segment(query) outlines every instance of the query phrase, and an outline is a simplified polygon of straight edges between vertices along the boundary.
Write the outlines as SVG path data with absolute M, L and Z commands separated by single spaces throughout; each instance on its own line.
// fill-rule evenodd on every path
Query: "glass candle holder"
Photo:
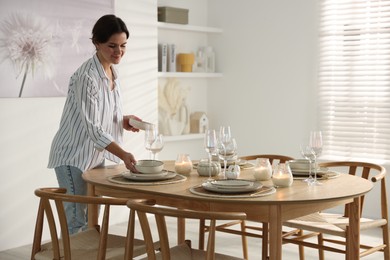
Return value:
M 254 169 L 254 176 L 256 180 L 261 181 L 265 181 L 271 179 L 272 173 L 272 167 L 268 158 L 257 158 L 256 161 Z
M 293 182 L 293 178 L 292 173 L 290 167 L 288 163 L 280 163 L 275 169 L 272 176 L 272 180 L 274 185 L 278 187 L 287 187 L 291 186 Z
M 175 171 L 180 174 L 188 174 L 192 171 L 193 165 L 189 155 L 187 154 L 178 154 L 177 158 L 175 162 Z

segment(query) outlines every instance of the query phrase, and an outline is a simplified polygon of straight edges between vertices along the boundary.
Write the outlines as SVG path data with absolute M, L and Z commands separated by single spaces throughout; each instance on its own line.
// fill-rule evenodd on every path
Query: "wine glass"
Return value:
M 221 140 L 219 140 L 218 145 L 218 154 L 220 159 L 223 160 L 224 164 L 223 174 L 224 178 L 226 178 L 227 162 L 227 160 L 231 160 L 236 158 L 237 146 L 237 144 L 235 138 L 230 138 L 229 140 L 224 142 Z
M 158 135 L 158 131 L 156 126 L 153 124 L 149 125 L 145 128 L 145 140 L 144 144 L 146 149 L 150 151 L 150 158 L 152 159 L 154 155 L 152 149 L 152 145 L 155 141 Z
M 305 143 L 303 144 L 301 144 L 300 148 L 301 154 L 303 157 L 309 161 L 309 177 L 303 180 L 304 181 L 308 183 L 308 185 L 311 185 L 313 183 L 314 179 L 312 176 L 312 167 L 311 167 L 314 160 L 315 155 L 310 145 Z
M 313 185 L 321 185 L 322 183 L 317 180 L 317 160 L 320 155 L 321 155 L 322 151 L 323 144 L 322 137 L 322 132 L 320 131 L 311 131 L 310 134 L 310 140 L 309 144 L 313 152 L 314 156 L 314 178 Z
M 216 133 L 216 131 L 212 129 L 207 129 L 205 133 L 204 142 L 204 147 L 207 153 L 208 153 L 209 165 L 209 176 L 208 181 L 214 180 L 211 177 L 211 169 L 212 155 L 217 153 L 218 145 L 218 141 Z
M 163 148 L 164 146 L 164 142 L 163 135 L 158 133 L 154 141 L 150 146 L 149 150 L 151 151 L 152 155 L 152 159 L 155 160 L 156 158 L 156 154 L 160 152 Z
M 223 142 L 221 143 L 225 143 L 229 142 L 232 137 L 231 133 L 231 129 L 230 126 L 221 126 L 219 132 L 219 140 Z

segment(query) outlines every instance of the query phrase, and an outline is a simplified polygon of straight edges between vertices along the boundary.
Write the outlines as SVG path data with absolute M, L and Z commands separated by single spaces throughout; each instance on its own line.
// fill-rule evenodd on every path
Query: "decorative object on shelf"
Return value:
M 192 72 L 192 68 L 195 61 L 195 55 L 192 53 L 179 53 L 177 58 L 181 72 Z
M 177 158 L 175 162 L 175 171 L 180 174 L 188 174 L 192 171 L 193 165 L 189 155 L 187 154 L 178 154 Z
M 286 161 L 286 163 L 279 163 L 276 167 L 273 173 L 272 178 L 273 184 L 278 187 L 288 187 L 292 185 L 293 181 L 293 176 L 289 165 Z
M 177 8 L 165 6 L 160 6 L 162 7 L 158 7 L 158 21 L 163 22 L 171 23 L 184 24 L 188 24 L 188 16 L 189 10 L 187 9 Z
M 159 132 L 166 136 L 188 134 L 189 132 L 189 111 L 187 103 L 187 99 L 189 88 L 182 87 L 177 79 L 173 78 L 168 78 L 166 83 L 164 87 L 159 86 L 159 102 L 158 100 L 159 108 Z
M 193 71 L 198 72 L 207 72 L 206 63 L 206 59 L 205 54 L 202 48 L 199 48 L 199 49 L 196 54 L 195 61 L 193 69 Z
M 210 46 L 208 46 L 203 49 L 205 49 L 204 54 L 205 52 L 205 68 L 206 68 L 205 72 L 214 73 L 215 71 L 215 52 L 214 52 L 212 47 Z
M 205 133 L 205 131 L 208 127 L 209 124 L 208 119 L 205 112 L 195 112 L 190 115 L 190 133 Z

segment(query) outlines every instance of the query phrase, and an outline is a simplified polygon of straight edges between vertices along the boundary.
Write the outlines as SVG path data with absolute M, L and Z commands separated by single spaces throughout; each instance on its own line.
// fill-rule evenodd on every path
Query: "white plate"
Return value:
M 231 186 L 230 188 L 226 186 L 223 186 L 213 185 L 212 182 L 206 182 L 202 184 L 202 187 L 206 190 L 218 193 L 223 193 L 228 194 L 239 193 L 252 192 L 257 190 L 261 188 L 262 186 L 262 184 L 258 182 L 253 182 L 252 180 L 252 185 L 240 186 Z
M 254 182 L 252 181 L 237 179 L 230 180 L 228 179 L 226 180 L 216 180 L 209 182 L 213 185 L 224 188 L 240 188 L 245 187 L 252 186 Z
M 152 126 L 153 126 L 153 124 L 145 121 L 140 121 L 133 118 L 130 118 L 129 120 L 129 124 L 134 127 L 138 129 L 145 130 L 147 127 Z
M 167 173 L 165 174 L 164 174 L 156 176 L 151 176 L 151 174 L 136 174 L 129 172 L 131 171 L 125 171 L 127 172 L 123 172 L 122 175 L 124 178 L 129 179 L 135 181 L 155 181 L 166 180 L 174 178 L 176 175 L 176 173 L 174 172 L 166 171 L 162 171 Z
M 153 178 L 167 175 L 168 173 L 168 171 L 164 170 L 158 173 L 137 173 L 131 172 L 131 176 L 132 175 L 136 177 Z
M 303 170 L 295 169 L 291 169 L 291 170 L 294 176 L 295 175 L 308 175 L 309 171 L 310 170 Z M 328 172 L 328 168 L 319 168 L 318 170 L 317 168 L 317 173 L 326 173 Z M 314 174 L 314 169 L 312 169 L 312 174 Z

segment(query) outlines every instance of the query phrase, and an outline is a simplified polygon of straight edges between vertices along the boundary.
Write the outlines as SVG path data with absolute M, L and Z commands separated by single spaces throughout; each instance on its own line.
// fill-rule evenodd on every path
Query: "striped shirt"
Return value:
M 122 124 L 123 118 L 119 85 L 117 76 L 117 72 L 112 65 L 115 88 L 111 90 L 109 84 L 109 80 L 96 54 L 80 66 L 70 79 L 68 93 L 60 123 L 59 129 L 53 140 L 50 153 L 48 167 L 53 168 L 58 166 L 67 165 L 76 167 L 83 171 L 93 168 L 100 164 L 104 158 L 119 163 L 120 159 L 104 149 L 112 142 L 115 141 L 120 145 L 122 143 L 123 129 Z

